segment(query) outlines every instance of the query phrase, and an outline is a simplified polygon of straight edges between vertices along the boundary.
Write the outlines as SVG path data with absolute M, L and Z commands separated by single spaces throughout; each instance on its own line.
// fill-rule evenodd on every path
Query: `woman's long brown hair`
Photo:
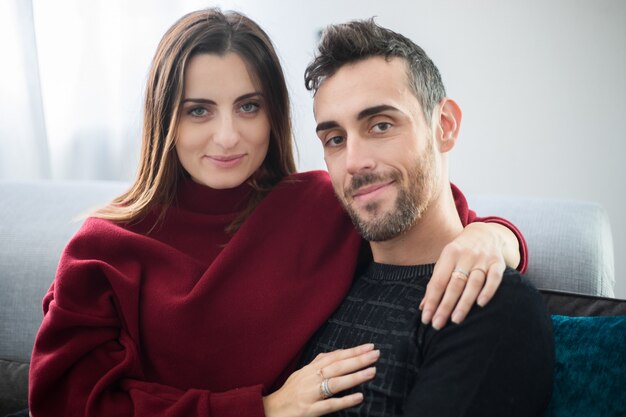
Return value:
M 262 165 L 249 181 L 255 192 L 248 205 L 227 230 L 234 233 L 261 200 L 282 178 L 296 171 L 293 156 L 289 99 L 283 72 L 274 48 L 268 36 L 255 22 L 238 12 L 222 12 L 218 9 L 206 9 L 187 14 L 177 21 L 163 36 L 152 62 L 146 89 L 140 162 L 136 180 L 129 190 L 113 200 L 110 204 L 94 212 L 92 216 L 126 224 L 141 219 L 158 204 L 161 209 L 157 222 L 162 220 L 167 208 L 174 200 L 178 183 L 187 175 L 179 161 L 175 148 L 180 107 L 184 92 L 184 79 L 185 67 L 193 56 L 204 53 L 223 55 L 230 52 L 238 54 L 244 61 L 253 79 L 261 88 L 267 108 L 271 128 L 268 152 Z

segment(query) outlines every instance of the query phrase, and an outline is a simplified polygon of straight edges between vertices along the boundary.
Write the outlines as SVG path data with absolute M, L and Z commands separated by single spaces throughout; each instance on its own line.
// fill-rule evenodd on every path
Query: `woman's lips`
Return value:
M 224 168 L 230 168 L 235 166 L 242 162 L 244 158 L 245 154 L 238 154 L 236 155 L 206 155 L 205 157 L 213 164 L 219 167 Z

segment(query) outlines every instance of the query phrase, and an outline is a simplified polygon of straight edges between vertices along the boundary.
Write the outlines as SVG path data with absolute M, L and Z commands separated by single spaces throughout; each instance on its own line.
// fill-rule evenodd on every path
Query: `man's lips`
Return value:
M 377 196 L 390 186 L 394 181 L 392 180 L 387 182 L 374 184 L 362 187 L 358 189 L 352 193 L 352 198 L 355 200 L 360 200 L 372 198 Z

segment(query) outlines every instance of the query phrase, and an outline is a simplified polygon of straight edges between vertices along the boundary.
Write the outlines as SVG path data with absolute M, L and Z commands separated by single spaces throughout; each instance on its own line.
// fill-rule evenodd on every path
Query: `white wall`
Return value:
M 440 68 L 449 95 L 457 100 L 465 112 L 460 140 L 451 157 L 451 178 L 467 193 L 507 193 L 595 201 L 607 208 L 612 226 L 616 265 L 616 296 L 626 299 L 626 196 L 626 46 L 626 2 L 616 0 L 486 1 L 437 1 L 319 0 L 307 3 L 287 1 L 270 3 L 253 1 L 221 2 L 222 7 L 240 10 L 257 20 L 272 36 L 285 64 L 294 103 L 295 123 L 301 169 L 324 168 L 321 150 L 314 133 L 310 94 L 303 87 L 303 72 L 314 51 L 317 30 L 325 24 L 376 15 L 378 22 L 408 36 L 425 49 Z
M 136 165 L 143 84 L 155 46 L 167 27 L 185 12 L 213 5 L 243 11 L 262 25 L 275 42 L 286 71 L 294 105 L 294 120 L 301 170 L 324 168 L 322 153 L 314 132 L 311 95 L 303 87 L 303 73 L 314 52 L 318 30 L 327 24 L 376 15 L 380 23 L 412 38 L 430 54 L 442 73 L 449 96 L 455 98 L 465 112 L 460 140 L 451 157 L 451 177 L 467 194 L 504 193 L 597 201 L 607 209 L 612 224 L 616 265 L 616 295 L 626 299 L 626 205 L 626 169 L 623 162 L 626 156 L 626 3 L 622 0 L 525 0 L 509 1 L 487 0 L 322 0 L 312 1 L 284 0 L 248 0 L 209 2 L 201 0 L 173 2 L 168 0 L 98 1 L 86 8 L 80 0 L 34 1 L 48 139 L 51 145 L 53 177 L 89 177 L 95 160 L 101 161 L 103 152 L 74 144 L 73 152 L 86 167 L 71 167 L 56 155 L 64 141 L 81 137 L 81 125 L 102 126 L 102 136 L 119 148 L 111 166 L 110 178 L 132 177 Z M 99 38 L 108 49 L 101 61 L 84 62 Z M 92 25 L 98 30 L 89 36 L 74 36 Z M 88 97 L 78 96 L 71 106 L 64 102 L 84 90 Z M 108 65 L 118 69 L 112 73 L 96 72 Z M 122 121 L 110 129 L 110 120 Z M 81 68 L 80 77 L 69 70 Z M 73 17 L 81 11 L 83 18 Z M 93 132 L 82 135 L 93 138 Z

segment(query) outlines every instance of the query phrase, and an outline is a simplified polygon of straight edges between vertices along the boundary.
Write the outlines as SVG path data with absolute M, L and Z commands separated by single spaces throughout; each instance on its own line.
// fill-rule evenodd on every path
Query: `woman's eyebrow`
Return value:
M 189 102 L 203 104 L 212 104 L 212 105 L 216 104 L 213 100 L 200 98 L 186 98 L 182 100 L 182 102 L 183 104 Z
M 217 103 L 214 101 L 209 99 L 201 98 L 186 98 L 182 100 L 182 103 L 193 102 L 191 103 L 205 104 L 209 104 L 214 105 Z M 247 93 L 240 96 L 235 99 L 235 101 L 239 101 L 247 99 L 252 97 L 259 96 L 263 97 L 263 94 L 259 92 L 250 92 L 252 93 Z
M 257 96 L 263 97 L 264 95 L 260 92 L 251 92 L 238 97 L 235 101 L 239 101 L 243 100 Z

